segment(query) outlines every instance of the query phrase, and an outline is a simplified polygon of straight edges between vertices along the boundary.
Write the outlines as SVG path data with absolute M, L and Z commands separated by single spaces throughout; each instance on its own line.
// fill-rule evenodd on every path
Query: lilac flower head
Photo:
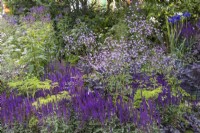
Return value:
M 29 11 L 31 11 L 23 18 L 23 22 L 24 21 L 29 23 L 30 22 L 40 21 L 45 22 L 50 22 L 51 18 L 51 15 L 47 12 L 50 12 L 47 10 L 49 9 L 43 6 L 34 6 L 36 7 L 32 7 Z
M 30 15 L 25 16 L 23 19 L 26 23 L 27 22 L 31 23 L 35 21 L 35 17 L 34 16 L 30 14 Z
M 4 14 L 2 17 L 9 23 L 12 25 L 16 25 L 18 22 L 17 18 L 13 16 L 11 16 Z
M 36 7 L 32 7 L 30 10 L 31 13 L 34 14 L 43 14 L 46 10 L 47 9 L 43 6 L 34 6 Z
M 50 22 L 51 20 L 51 15 L 48 13 L 44 15 L 39 18 L 44 22 Z

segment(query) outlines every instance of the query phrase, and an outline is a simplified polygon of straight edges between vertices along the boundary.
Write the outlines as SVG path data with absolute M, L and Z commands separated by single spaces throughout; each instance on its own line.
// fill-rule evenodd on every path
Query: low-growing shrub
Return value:
M 49 80 L 41 81 L 35 77 L 31 78 L 28 78 L 26 79 L 13 81 L 8 83 L 9 87 L 14 88 L 16 88 L 19 93 L 20 94 L 30 96 L 31 94 L 33 98 L 34 96 L 36 91 L 40 90 L 41 89 L 45 90 L 46 89 L 50 89 L 51 87 L 51 81 Z
M 162 91 L 161 88 L 162 87 L 152 90 L 138 89 L 136 92 L 134 96 L 134 104 L 137 108 L 139 106 L 142 101 L 143 98 L 148 99 L 146 100 L 151 99 L 156 99 L 161 91 Z

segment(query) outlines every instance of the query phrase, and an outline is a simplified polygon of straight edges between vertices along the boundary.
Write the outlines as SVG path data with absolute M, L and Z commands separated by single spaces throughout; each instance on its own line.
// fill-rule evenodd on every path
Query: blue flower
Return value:
M 183 13 L 183 16 L 186 17 L 186 18 L 191 16 L 192 15 L 188 12 Z
M 174 18 L 173 17 L 169 17 L 168 20 L 169 23 L 175 23 Z
M 180 20 L 181 18 L 181 16 L 180 15 L 177 15 L 173 16 L 173 17 L 175 21 L 176 22 Z
M 181 16 L 180 15 L 176 15 L 172 17 L 170 17 L 168 18 L 168 22 L 171 23 L 175 23 L 181 19 Z

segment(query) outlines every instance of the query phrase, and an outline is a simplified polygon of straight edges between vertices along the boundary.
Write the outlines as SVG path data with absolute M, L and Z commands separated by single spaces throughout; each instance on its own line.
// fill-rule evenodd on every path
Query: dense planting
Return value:
M 158 132 L 200 132 L 199 108 L 200 88 L 200 70 L 199 61 L 200 46 L 199 42 L 200 24 L 198 0 L 189 1 L 129 1 L 125 2 L 121 1 L 107 1 L 107 5 L 99 6 L 97 1 L 97 3 L 85 0 L 79 1 L 51 1 L 48 3 L 44 1 L 13 1 L 5 0 L 3 2 L 9 9 L 0 16 L 0 128 L 0 132 L 25 132 L 58 133 L 62 132 L 71 133 L 90 133 L 147 132 L 151 133 Z

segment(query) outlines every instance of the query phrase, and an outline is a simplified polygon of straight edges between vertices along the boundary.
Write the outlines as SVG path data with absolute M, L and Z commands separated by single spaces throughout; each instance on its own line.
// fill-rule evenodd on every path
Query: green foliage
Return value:
M 66 91 L 62 91 L 57 94 L 55 95 L 49 95 L 43 98 L 43 97 L 38 98 L 37 101 L 32 104 L 34 106 L 39 107 L 43 105 L 45 105 L 49 103 L 52 103 L 57 102 L 64 99 L 68 99 L 69 101 L 70 97 L 70 96 L 68 92 Z
M 27 65 L 29 73 L 33 73 L 37 76 L 38 76 L 42 74 L 44 70 L 44 66 L 55 56 L 56 52 L 55 40 L 54 35 L 54 30 L 52 24 L 53 23 L 46 22 L 48 23 L 41 22 L 37 21 L 39 22 L 34 22 L 34 23 L 30 25 L 28 24 L 23 24 L 21 28 L 21 32 L 25 33 L 24 34 L 18 38 L 18 42 L 22 44 L 22 49 L 21 47 L 22 54 L 20 58 L 19 63 L 22 65 Z
M 131 131 L 135 131 L 136 129 L 135 125 L 133 124 L 135 123 L 131 123 L 121 124 L 120 123 L 116 117 L 113 117 L 109 120 L 111 121 L 106 121 L 106 126 L 102 128 L 103 132 L 104 133 L 106 133 L 112 131 L 115 133 L 122 133 L 129 132 L 129 130 Z
M 171 24 L 168 22 L 168 18 L 166 16 L 166 21 L 167 33 L 169 45 L 170 51 L 171 53 L 177 55 L 177 57 L 182 58 L 186 52 L 186 50 L 189 48 L 185 46 L 185 44 L 186 38 L 182 39 L 184 40 L 180 39 L 180 37 L 181 32 L 184 22 L 185 24 L 185 20 L 182 17 L 181 22 L 177 23 L 179 24 L 173 25 L 175 24 Z
M 10 23 L 6 20 L 2 18 L 1 17 L 0 26 L 0 65 L 0 80 L 4 81 L 8 81 L 13 78 L 20 73 L 20 70 L 21 68 L 14 58 L 16 58 L 13 56 L 18 56 L 19 49 L 15 46 L 17 45 L 12 45 L 10 44 L 15 44 L 15 34 L 17 31 L 17 26 Z
M 72 127 L 74 128 L 71 127 L 72 130 L 69 131 L 84 133 L 108 133 L 112 131 L 114 133 L 129 133 L 127 132 L 136 133 L 142 133 L 148 129 L 148 132 L 159 133 L 159 131 L 158 127 L 154 124 L 154 125 L 150 127 L 150 126 L 145 128 L 145 130 L 138 128 L 133 124 L 135 123 L 129 122 L 131 123 L 121 124 L 118 119 L 119 118 L 113 117 L 111 117 L 111 119 L 107 121 L 103 124 L 97 121 L 90 121 L 83 123 L 80 125 L 78 121 L 74 122 L 76 126 Z M 79 124 L 79 125 L 78 127 L 77 124 Z M 70 123 L 71 125 L 71 122 Z
M 121 74 L 112 75 L 111 74 L 108 78 L 104 79 L 107 84 L 106 86 L 106 90 L 117 97 L 118 95 L 125 96 L 130 95 L 132 92 L 131 84 L 132 82 L 132 76 L 130 74 L 126 73 L 119 73 Z
M 7 81 L 1 81 L 0 79 L 0 94 L 5 93 L 6 92 L 7 94 L 10 90 L 7 84 Z
M 72 55 L 70 55 L 66 57 L 66 61 L 73 65 L 77 64 L 79 60 L 79 57 L 76 55 L 70 54 Z
M 117 24 L 113 25 L 111 29 L 108 31 L 107 35 L 112 35 L 114 39 L 121 40 L 119 39 L 124 38 L 128 36 L 128 32 L 126 31 L 128 31 L 128 27 L 126 23 L 124 21 L 120 20 L 119 21 Z
M 134 106 L 139 107 L 141 102 L 142 102 L 142 98 L 145 98 L 147 100 L 151 98 L 155 99 L 159 96 L 157 95 L 162 92 L 162 87 L 159 87 L 153 90 L 139 89 L 137 90 L 134 96 Z
M 107 13 L 109 14 L 100 13 L 96 13 L 94 17 L 89 19 L 85 19 L 85 20 L 89 25 L 89 26 L 95 33 L 99 34 L 102 40 L 104 40 L 107 36 L 111 34 L 115 37 L 117 38 L 123 36 L 125 36 L 127 27 L 126 26 L 123 20 L 124 20 L 124 18 L 125 10 L 121 9 L 120 9 L 113 12 Z M 120 31 L 122 32 L 122 33 L 121 33 L 119 33 Z M 125 33 L 124 35 L 122 34 Z M 123 27 L 120 27 L 121 26 Z M 116 28 L 118 29 L 115 29 Z
M 11 8 L 11 13 L 14 14 L 18 14 L 19 15 L 18 9 L 19 10 L 20 8 L 24 8 L 24 9 L 26 13 L 29 9 L 30 8 L 36 5 L 36 3 L 32 0 L 3 0 L 9 8 L 10 10 Z
M 53 0 L 33 0 L 29 1 L 25 0 L 5 0 L 13 13 L 18 14 L 17 10 L 21 7 L 25 8 L 25 13 L 31 6 L 42 5 L 51 9 L 49 9 L 53 22 L 43 22 L 37 21 L 30 23 L 25 23 L 21 21 L 19 25 L 12 25 L 8 23 L 3 19 L 0 23 L 0 80 L 7 81 L 19 76 L 19 79 L 8 83 L 9 87 L 13 88 L 18 90 L 20 94 L 34 97 L 35 93 L 40 89 L 47 90 L 57 87 L 57 83 L 52 84 L 50 80 L 41 81 L 37 78 L 43 75 L 45 65 L 60 54 L 62 59 L 74 65 L 81 59 L 99 50 L 100 45 L 104 45 L 105 38 L 109 36 L 117 40 L 123 38 L 128 39 L 128 29 L 127 25 L 124 21 L 124 14 L 127 10 L 121 9 L 111 12 L 102 12 L 98 10 L 94 10 L 85 4 L 84 1 L 72 0 L 57 1 Z M 82 122 L 73 116 L 73 111 L 69 113 L 72 114 L 68 120 L 54 116 L 47 116 L 44 120 L 44 125 L 40 126 L 39 120 L 33 115 L 25 126 L 17 123 L 13 125 L 12 129 L 0 126 L 0 132 L 30 132 L 59 133 L 63 132 L 76 133 L 105 133 L 112 132 L 116 133 L 129 132 L 145 132 L 137 127 L 132 123 L 121 124 L 118 118 L 112 117 L 109 121 L 105 121 L 104 125 L 98 121 L 93 120 Z M 143 9 L 139 11 L 144 11 L 149 19 L 153 16 L 157 21 L 154 27 L 161 28 L 165 34 L 165 41 L 167 41 L 171 53 L 175 53 L 178 57 L 182 57 L 185 53 L 186 49 L 184 44 L 186 40 L 179 41 L 180 31 L 175 31 L 176 28 L 169 24 L 166 18 L 180 12 L 189 11 L 192 15 L 192 19 L 196 19 L 199 15 L 200 9 L 198 5 L 200 4 L 199 0 L 182 0 L 170 1 L 169 3 L 158 0 L 147 0 L 141 5 Z M 112 75 L 104 75 L 98 79 L 105 84 L 105 91 L 113 96 L 114 99 L 120 95 L 126 100 L 132 93 L 132 76 L 128 73 L 116 73 Z M 179 106 L 168 106 L 164 108 L 159 107 L 163 124 L 168 124 L 175 126 L 182 121 L 185 122 L 182 116 L 185 112 L 190 112 L 191 109 L 182 104 Z M 136 92 L 134 98 L 134 107 L 139 107 L 143 98 L 147 99 L 156 99 L 162 90 L 162 86 L 158 86 L 156 79 L 150 78 L 153 87 L 149 88 L 142 83 Z M 32 105 L 38 108 L 49 103 L 54 103 L 64 99 L 71 100 L 68 91 L 63 91 L 55 95 L 49 95 L 37 99 Z M 141 67 L 141 71 L 148 73 L 156 70 L 161 73 L 164 71 L 164 67 L 159 67 L 162 71 L 152 67 L 159 64 L 155 60 L 151 60 L 158 51 L 151 50 L 149 55 L 145 53 L 145 58 L 152 54 L 152 58 L 148 58 L 146 62 Z M 172 90 L 173 95 L 177 95 L 180 91 L 183 96 L 190 96 L 180 86 L 180 82 L 173 75 L 166 78 Z M 145 36 L 144 45 L 153 44 L 157 43 L 157 40 L 162 40 L 155 37 L 146 37 L 142 32 L 134 35 L 131 39 L 134 41 L 139 40 L 143 35 Z M 69 43 L 64 43 L 66 35 L 74 38 L 71 48 L 67 49 L 64 45 Z M 80 36 L 87 40 L 93 39 L 96 40 L 88 45 L 81 40 L 77 41 Z M 149 132 L 159 132 L 158 126 L 154 125 L 149 128 Z M 0 93 L 6 89 L 4 82 L 0 82 Z M 58 21 L 54 19 L 59 13 L 66 16 Z M 141 51 L 135 58 L 138 58 L 145 51 Z M 171 71 L 171 66 L 166 64 L 167 70 Z M 32 74 L 30 77 L 20 78 L 28 74 Z M 164 54 L 162 53 L 156 56 L 163 58 Z M 136 18 L 128 22 L 130 23 L 137 20 Z M 137 43 L 142 46 L 141 41 Z M 79 8 L 80 4 L 84 8 Z M 140 63 L 136 59 L 135 63 Z M 138 39 L 134 36 L 139 35 Z M 65 8 L 67 11 L 61 10 Z M 109 49 L 108 52 L 113 51 Z M 99 77 L 95 76 L 90 78 Z M 71 9 L 73 5 L 73 11 Z M 136 14 L 130 14 L 134 16 Z M 117 1 L 119 5 L 119 0 Z
M 29 125 L 28 123 L 29 127 L 29 128 L 33 128 L 36 127 L 39 121 L 38 120 L 35 116 L 32 116 L 29 121 Z
M 44 122 L 44 126 L 40 127 L 41 131 L 40 129 L 41 133 L 50 133 L 48 132 L 55 133 L 70 133 L 75 132 L 75 129 L 78 125 L 79 124 L 75 121 L 69 120 L 71 121 L 65 122 L 67 121 L 63 118 L 59 118 L 56 116 L 49 116 Z
M 101 35 L 98 37 L 101 38 L 103 41 L 108 35 L 112 34 L 114 36 L 119 37 L 120 35 L 125 36 L 121 33 L 126 33 L 126 26 L 123 21 L 125 11 L 124 9 L 120 9 L 113 12 L 107 13 L 103 12 L 105 11 L 98 10 L 94 10 L 91 8 L 86 15 L 77 14 L 76 16 L 74 15 L 67 14 L 58 22 L 57 26 L 60 33 L 59 33 L 62 37 L 62 34 L 68 32 L 72 30 L 72 28 L 79 28 L 79 26 L 77 24 L 77 20 L 79 20 L 83 23 L 87 24 L 88 28 L 95 32 L 95 34 Z M 116 26 L 119 29 L 115 29 Z M 122 32 L 119 32 L 120 31 Z
M 23 94 L 27 94 L 27 96 L 32 95 L 34 97 L 36 91 L 40 89 L 46 90 L 44 89 L 50 89 L 51 87 L 51 82 L 50 80 L 40 81 L 38 78 L 34 77 L 30 77 L 32 78 L 27 78 L 22 80 L 18 80 L 9 82 L 8 85 L 12 88 L 16 88 L 19 92 L 19 93 Z
M 200 9 L 199 4 L 200 6 L 200 1 L 198 0 L 182 0 L 176 3 L 176 4 L 179 10 L 182 11 L 188 11 L 193 15 L 191 16 L 195 19 L 198 19 L 200 16 Z
M 178 106 L 171 105 L 164 108 L 160 109 L 161 115 L 162 124 L 165 125 L 170 125 L 174 127 L 176 127 L 179 123 L 184 122 L 187 126 L 187 121 L 183 118 L 183 114 L 184 114 L 189 111 L 191 110 L 189 108 L 182 104 L 181 104 Z
M 180 25 L 180 22 L 177 27 L 177 25 L 175 26 L 173 26 L 168 23 L 167 20 L 168 17 L 173 16 L 178 13 L 182 13 L 188 11 L 192 15 L 190 19 L 193 20 L 198 19 L 200 14 L 199 13 L 200 9 L 198 5 L 200 4 L 200 1 L 198 0 L 182 0 L 172 1 L 170 0 L 169 2 L 156 0 L 151 0 L 147 1 L 144 1 L 142 5 L 141 3 L 141 8 L 142 8 L 146 15 L 149 19 L 153 17 L 154 18 L 159 22 L 162 30 L 164 34 L 164 42 L 162 43 L 166 43 L 168 50 L 174 54 L 175 54 L 180 58 L 182 58 L 187 50 L 189 49 L 185 47 L 185 41 L 187 40 L 181 39 L 179 38 L 180 34 L 181 25 L 183 24 L 183 19 Z
M 35 126 L 31 128 L 27 126 L 23 125 L 25 124 L 20 124 L 16 122 L 16 124 L 15 122 L 12 126 L 12 128 L 9 126 L 4 126 L 1 130 L 1 126 L 0 129 L 1 132 L 2 130 L 2 133 L 36 133 L 37 132 L 38 133 L 39 132 L 38 128 L 35 127 Z
M 81 22 L 80 19 L 77 19 L 76 25 L 70 30 L 66 32 L 64 37 L 66 46 L 65 47 L 65 51 L 66 55 L 71 56 L 72 56 L 72 54 L 77 56 L 79 55 L 83 56 L 89 53 L 92 53 L 95 48 L 97 47 L 96 44 L 95 36 L 91 29 L 90 30 L 85 22 Z M 90 39 L 92 40 L 89 40 Z
M 193 18 L 198 18 L 200 14 L 199 13 L 200 9 L 198 5 L 200 4 L 200 1 L 198 0 L 175 0 L 177 1 L 170 0 L 169 2 L 157 0 L 145 0 L 142 4 L 141 6 L 144 12 L 146 13 L 149 18 L 151 17 L 155 17 L 160 22 L 163 24 L 165 23 L 165 19 L 166 15 L 168 16 L 172 16 L 176 13 L 179 12 L 183 12 L 187 11 L 191 13 Z
M 17 26 L 7 22 L 7 20 L 6 20 L 2 18 L 1 17 L 0 26 L 0 35 L 1 33 L 0 40 L 0 44 L 4 43 L 9 37 L 13 35 L 13 33 L 15 33 Z
M 2 61 L 2 66 L 0 66 L 0 70 L 4 74 L 2 78 L 7 79 L 7 74 L 9 78 L 13 78 L 14 76 L 18 74 L 18 75 L 22 73 L 22 70 L 25 70 L 33 74 L 38 77 L 43 74 L 44 70 L 44 66 L 56 55 L 56 47 L 55 42 L 56 40 L 54 34 L 54 30 L 51 22 L 41 22 L 37 21 L 31 24 L 23 23 L 20 25 L 11 26 L 8 30 L 9 31 L 6 31 L 6 27 L 2 26 L 1 28 L 2 30 L 2 34 L 6 35 L 3 37 L 0 49 L 0 58 Z M 4 24 L 10 25 L 8 23 L 8 22 Z M 10 75 L 13 74 L 13 76 Z M 12 28 L 14 29 L 9 29 Z
M 180 87 L 180 83 L 182 82 L 175 77 L 173 76 L 166 76 L 167 78 L 167 80 L 172 89 L 173 96 L 174 94 L 175 96 L 179 94 L 180 92 L 183 97 L 187 97 L 191 95 L 188 93 Z
M 98 50 L 99 46 L 103 43 L 105 38 L 108 36 L 112 36 L 115 38 L 119 39 L 122 37 L 126 36 L 126 28 L 127 28 L 124 22 L 123 21 L 124 11 L 123 9 L 117 10 L 113 12 L 106 13 L 101 9 L 94 10 L 96 9 L 91 4 L 83 16 L 82 13 L 83 13 L 80 8 L 80 11 L 76 10 L 72 13 L 68 12 L 67 14 L 66 12 L 62 13 L 63 16 L 64 17 L 55 22 L 56 32 L 56 33 L 58 40 L 58 52 L 61 57 L 66 59 L 69 62 L 75 64 L 78 59 L 78 58 L 74 56 L 83 56 L 87 54 L 93 53 Z M 89 46 L 82 41 L 78 40 L 78 39 L 81 35 L 85 40 L 90 41 L 91 38 L 95 40 L 95 42 L 90 45 Z M 67 36 L 68 37 L 73 38 L 70 43 L 66 41 Z M 93 38 L 90 36 L 94 34 Z

